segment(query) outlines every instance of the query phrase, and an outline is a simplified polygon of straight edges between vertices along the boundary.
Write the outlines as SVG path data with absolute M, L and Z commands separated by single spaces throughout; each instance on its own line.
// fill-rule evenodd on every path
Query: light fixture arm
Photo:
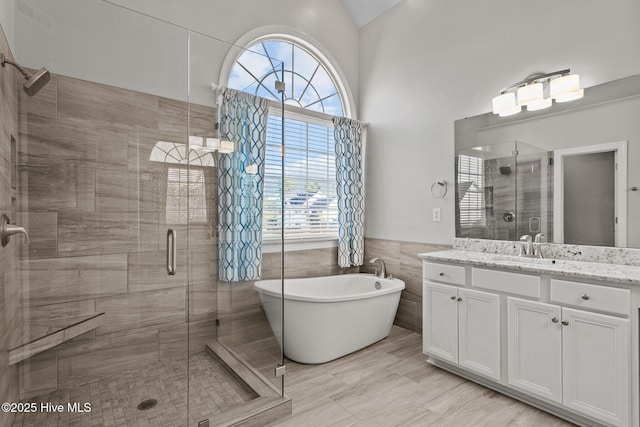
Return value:
M 524 79 L 505 88 L 501 90 L 500 94 L 504 94 L 508 91 L 534 82 L 540 80 L 548 79 L 554 76 L 564 76 L 570 74 L 570 69 L 561 70 L 549 73 L 536 73 L 532 74 Z

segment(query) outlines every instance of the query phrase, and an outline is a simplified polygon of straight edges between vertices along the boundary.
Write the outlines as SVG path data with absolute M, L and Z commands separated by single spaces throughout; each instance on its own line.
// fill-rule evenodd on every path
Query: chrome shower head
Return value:
M 46 68 L 42 68 L 36 72 L 28 77 L 26 82 L 24 83 L 23 88 L 25 92 L 28 96 L 33 96 L 43 87 L 49 82 L 50 78 L 50 72 Z
M 23 85 L 23 89 L 28 96 L 33 96 L 50 81 L 50 72 L 46 68 L 42 68 L 34 73 L 32 74 L 23 69 L 20 65 L 6 58 L 5 54 L 0 54 L 0 61 L 3 68 L 7 63 L 17 68 L 22 74 L 27 81 Z

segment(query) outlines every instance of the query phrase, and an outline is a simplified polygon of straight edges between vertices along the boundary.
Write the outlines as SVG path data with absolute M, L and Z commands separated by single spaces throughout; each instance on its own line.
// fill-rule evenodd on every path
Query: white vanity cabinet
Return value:
M 616 426 L 629 426 L 630 395 L 629 390 L 630 385 L 629 320 L 575 309 L 562 308 L 562 320 L 566 325 L 562 326 L 563 378 L 563 402 L 565 406 Z
M 523 391 L 564 405 L 570 408 L 616 426 L 626 426 L 629 422 L 629 391 L 630 383 L 629 320 L 612 316 L 509 297 L 508 302 L 508 384 Z
M 424 301 L 423 316 L 424 352 L 477 373 L 497 380 L 501 378 L 500 347 L 500 297 L 494 294 L 425 281 L 423 288 Z
M 508 336 L 507 340 L 508 368 L 508 384 L 525 392 L 559 403 L 562 403 L 562 349 L 561 310 L 560 306 L 508 297 Z
M 561 279 L 537 274 L 527 274 L 455 264 L 438 263 L 425 260 L 423 271 L 423 350 L 432 363 L 584 425 L 632 426 L 638 417 L 638 409 L 634 402 L 639 382 L 632 377 L 639 371 L 631 365 L 637 358 L 631 344 L 638 341 L 631 336 L 638 327 L 632 325 L 633 316 L 638 314 L 631 302 L 640 300 L 628 287 Z

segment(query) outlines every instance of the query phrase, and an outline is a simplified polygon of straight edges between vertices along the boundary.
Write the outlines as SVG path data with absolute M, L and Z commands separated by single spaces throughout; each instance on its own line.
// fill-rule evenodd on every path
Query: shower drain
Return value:
M 143 401 L 137 406 L 138 411 L 139 410 L 147 410 L 152 408 L 156 406 L 158 402 L 154 399 L 148 399 Z

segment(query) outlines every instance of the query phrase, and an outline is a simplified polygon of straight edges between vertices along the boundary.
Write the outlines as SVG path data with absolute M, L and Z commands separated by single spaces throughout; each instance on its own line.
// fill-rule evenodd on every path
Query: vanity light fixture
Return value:
M 513 84 L 502 90 L 498 96 L 494 97 L 492 101 L 493 113 L 503 117 L 519 113 L 524 105 L 530 111 L 542 110 L 551 106 L 554 100 L 558 102 L 568 102 L 584 97 L 584 90 L 579 88 L 579 75 L 570 73 L 569 69 L 549 73 L 539 73 L 533 74 L 521 81 Z

